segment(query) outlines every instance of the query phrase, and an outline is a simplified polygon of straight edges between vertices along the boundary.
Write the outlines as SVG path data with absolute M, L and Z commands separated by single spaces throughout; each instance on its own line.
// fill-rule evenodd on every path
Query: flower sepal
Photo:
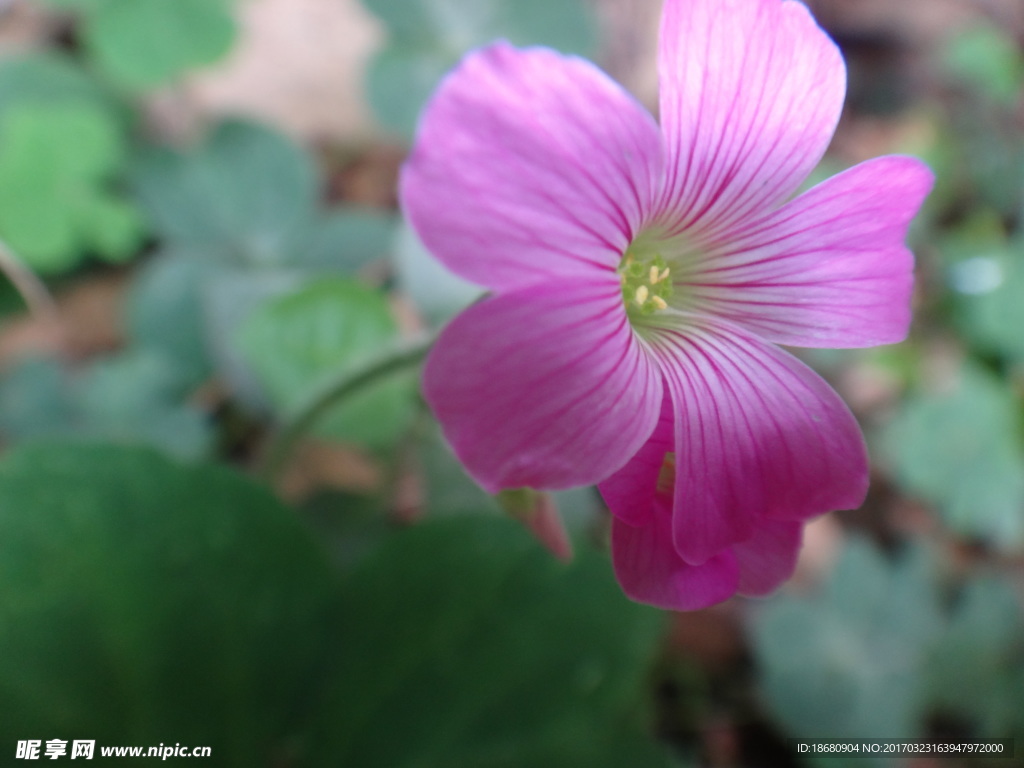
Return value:
M 499 505 L 509 516 L 523 524 L 536 539 L 557 558 L 565 562 L 571 561 L 573 557 L 572 545 L 554 499 L 550 494 L 530 488 L 517 488 L 503 491 L 494 496 Z

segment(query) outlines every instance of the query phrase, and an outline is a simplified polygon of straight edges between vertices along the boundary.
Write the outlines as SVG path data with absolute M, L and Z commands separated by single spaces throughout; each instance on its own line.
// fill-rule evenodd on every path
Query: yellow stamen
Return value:
M 657 310 L 662 310 L 666 309 L 668 305 L 661 297 L 655 295 L 651 297 L 651 301 L 654 306 Z
M 646 286 L 640 285 L 642 286 L 638 287 L 635 293 L 635 300 L 638 305 L 642 306 L 647 300 L 649 295 L 649 291 Z
M 657 283 L 669 277 L 670 272 L 669 268 L 664 268 L 659 277 Z
M 659 276 L 659 271 L 657 266 L 651 266 L 649 273 L 649 281 L 653 286 L 659 281 L 658 274 Z

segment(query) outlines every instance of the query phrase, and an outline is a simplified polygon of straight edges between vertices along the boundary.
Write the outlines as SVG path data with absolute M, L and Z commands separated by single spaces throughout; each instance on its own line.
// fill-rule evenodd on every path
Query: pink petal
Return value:
M 443 83 L 424 114 L 415 147 L 402 172 L 400 194 L 404 210 L 428 249 L 459 276 L 496 290 L 511 290 L 557 278 L 593 275 L 595 270 L 613 270 L 649 212 L 662 177 L 663 162 L 660 132 L 652 117 L 625 91 L 589 62 L 541 48 L 517 50 L 501 42 L 471 54 Z
M 864 500 L 868 481 L 866 449 L 858 425 L 846 406 L 819 376 L 790 355 L 726 325 L 711 328 L 694 325 L 681 330 L 661 328 L 649 338 L 659 355 L 677 418 L 674 541 L 680 556 L 691 564 L 701 564 L 724 549 L 753 537 L 758 518 L 802 519 L 832 510 L 855 508 Z
M 608 508 L 616 517 L 633 526 L 642 526 L 650 524 L 653 514 L 655 497 L 667 454 L 674 451 L 674 422 L 672 404 L 668 393 L 663 393 L 660 417 L 650 437 L 626 465 L 597 486 Z
M 734 546 L 732 550 L 738 563 L 740 572 L 738 593 L 751 596 L 763 596 L 772 592 L 792 575 L 795 569 L 802 541 L 803 524 L 799 522 L 763 519 L 757 522 L 751 538 Z
M 634 600 L 670 610 L 698 610 L 730 598 L 737 591 L 739 575 L 736 559 L 727 549 L 698 566 L 687 564 L 677 553 L 672 545 L 671 514 L 667 507 L 667 500 L 663 498 L 650 524 L 636 528 L 618 518 L 613 519 L 611 547 L 615 572 L 625 594 Z
M 522 487 L 557 489 L 596 483 L 621 468 L 649 437 L 658 418 L 662 393 L 661 379 L 649 356 L 636 340 L 625 315 L 619 283 L 611 272 L 607 280 L 589 283 L 550 283 L 494 297 L 467 309 L 446 328 L 428 358 L 424 376 L 424 392 L 456 454 L 473 477 L 489 492 Z
M 726 249 L 706 255 L 704 266 L 687 275 L 688 288 L 709 313 L 727 318 L 774 342 L 790 345 L 821 347 L 860 347 L 897 342 L 905 338 L 911 318 L 910 297 L 913 281 L 913 254 L 903 245 L 910 222 L 931 188 L 934 178 L 927 166 L 912 157 L 889 156 L 868 161 L 830 179 L 737 234 Z
M 741 219 L 777 205 L 793 193 L 823 156 L 839 117 L 845 93 L 845 67 L 837 47 L 817 25 L 804 5 L 794 0 L 665 0 L 659 48 L 661 122 L 666 135 L 669 175 L 665 192 L 663 222 L 670 222 L 674 234 L 697 224 L 698 233 L 716 232 Z

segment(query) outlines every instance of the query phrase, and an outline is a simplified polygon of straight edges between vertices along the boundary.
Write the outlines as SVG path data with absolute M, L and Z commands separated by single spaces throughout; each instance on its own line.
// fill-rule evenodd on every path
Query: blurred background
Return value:
M 213 765 L 411 767 L 801 766 L 787 738 L 1017 739 L 1017 756 L 992 765 L 1024 765 L 1024 58 L 1024 5 L 1018 0 L 819 0 L 807 3 L 847 57 L 850 89 L 841 125 L 814 181 L 876 155 L 903 151 L 928 160 L 939 180 L 910 238 L 918 259 L 915 325 L 907 343 L 878 349 L 800 352 L 847 400 L 866 432 L 872 458 L 872 489 L 863 509 L 826 516 L 810 525 L 797 575 L 777 595 L 674 616 L 631 604 L 619 592 L 606 554 L 607 514 L 593 488 L 555 494 L 577 553 L 571 566 L 557 560 L 465 477 L 417 394 L 417 369 L 407 367 L 323 414 L 301 439 L 275 455 L 299 414 L 376 353 L 442 324 L 477 294 L 434 264 L 399 218 L 394 186 L 423 101 L 464 51 L 499 37 L 588 55 L 655 109 L 657 0 L 4 0 L 0 10 L 0 401 L 0 763 L 13 762 L 18 740 L 94 740 L 99 745 L 211 745 Z M 978 758 L 862 758 L 820 759 L 825 766 L 989 764 Z

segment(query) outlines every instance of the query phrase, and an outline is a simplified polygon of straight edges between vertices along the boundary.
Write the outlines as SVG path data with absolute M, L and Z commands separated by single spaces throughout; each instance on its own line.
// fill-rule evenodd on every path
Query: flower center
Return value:
M 668 308 L 667 300 L 673 295 L 674 290 L 671 278 L 671 271 L 662 255 L 638 254 L 631 248 L 626 251 L 617 270 L 622 283 L 623 300 L 629 313 L 647 315 Z

